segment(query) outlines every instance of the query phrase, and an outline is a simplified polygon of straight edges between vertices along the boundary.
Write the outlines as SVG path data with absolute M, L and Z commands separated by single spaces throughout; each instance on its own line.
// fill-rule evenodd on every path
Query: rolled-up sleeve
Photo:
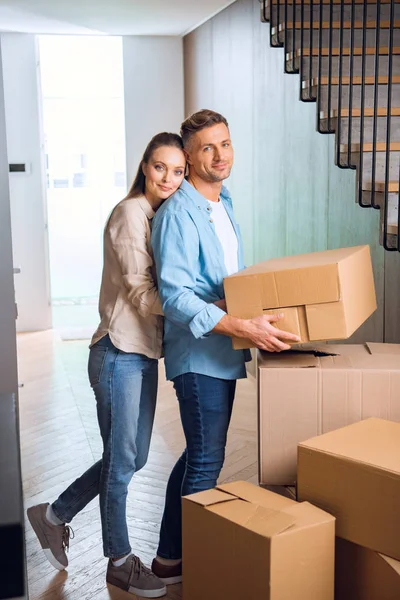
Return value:
M 166 213 L 158 218 L 153 226 L 152 243 L 157 271 L 158 287 L 164 315 L 175 324 L 184 328 L 189 329 L 195 338 L 200 338 L 210 333 L 226 313 L 215 305 L 207 302 L 198 297 L 195 292 L 196 280 L 196 274 L 199 269 L 199 237 L 197 229 L 189 214 L 182 216 Z
M 121 205 L 115 213 L 109 227 L 110 240 L 122 273 L 123 282 L 126 289 L 129 301 L 136 307 L 141 316 L 146 317 L 152 314 L 162 314 L 161 304 L 156 284 L 153 275 L 154 262 L 148 250 L 148 237 L 150 233 L 150 228 L 146 222 L 147 217 L 143 214 L 143 220 L 136 215 L 132 215 L 127 207 Z

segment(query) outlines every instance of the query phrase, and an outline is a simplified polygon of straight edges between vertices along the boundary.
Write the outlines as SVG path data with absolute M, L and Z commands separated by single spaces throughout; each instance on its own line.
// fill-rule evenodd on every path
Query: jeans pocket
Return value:
M 90 350 L 88 366 L 88 373 L 90 384 L 93 387 L 99 383 L 102 375 L 105 362 L 106 358 L 109 348 L 105 347 L 106 346 L 94 345 Z

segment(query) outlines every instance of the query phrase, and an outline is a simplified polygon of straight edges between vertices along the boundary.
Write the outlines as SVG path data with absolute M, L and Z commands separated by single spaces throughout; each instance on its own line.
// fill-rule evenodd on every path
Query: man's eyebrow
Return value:
M 228 139 L 224 140 L 221 142 L 215 142 L 217 143 L 211 142 L 205 143 L 201 146 L 204 147 L 209 146 L 213 146 L 219 143 L 221 143 L 223 144 L 227 142 L 231 142 L 231 140 L 229 137 Z

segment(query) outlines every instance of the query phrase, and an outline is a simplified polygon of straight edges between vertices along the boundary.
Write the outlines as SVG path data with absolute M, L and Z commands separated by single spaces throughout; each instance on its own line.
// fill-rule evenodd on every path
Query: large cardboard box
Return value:
M 263 262 L 243 270 L 236 274 L 225 278 L 224 285 L 228 313 L 234 316 L 247 319 L 264 314 L 284 313 L 284 318 L 277 323 L 278 328 L 298 335 L 303 342 L 311 341 L 348 339 L 376 309 L 376 298 L 369 246 L 354 247 L 275 259 Z M 235 339 L 233 343 L 236 349 L 251 347 L 251 341 Z
M 344 540 L 337 538 L 336 543 L 335 572 L 335 600 L 400 600 L 400 562 L 368 549 Z
M 308 439 L 370 417 L 381 417 L 389 420 L 400 421 L 400 345 L 371 343 L 363 345 L 319 345 L 302 352 L 292 352 L 276 354 L 258 353 L 259 467 L 259 480 L 262 485 L 294 485 L 297 474 L 297 444 Z
M 307 503 L 298 503 L 245 482 L 236 482 L 183 498 L 183 595 L 189 600 L 289 600 L 332 600 L 334 592 L 334 517 Z
M 336 516 L 336 532 L 339 537 L 394 558 L 400 561 L 400 424 L 380 419 L 371 418 L 301 443 L 298 448 L 298 480 L 297 493 L 300 501 L 309 501 Z

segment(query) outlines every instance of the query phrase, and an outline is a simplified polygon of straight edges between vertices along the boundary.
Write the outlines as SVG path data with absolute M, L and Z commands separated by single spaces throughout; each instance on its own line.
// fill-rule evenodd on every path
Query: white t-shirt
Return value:
M 236 234 L 231 221 L 222 201 L 215 202 L 208 200 L 212 211 L 211 217 L 214 223 L 216 233 L 222 246 L 224 253 L 224 261 L 228 275 L 238 272 L 238 242 Z

